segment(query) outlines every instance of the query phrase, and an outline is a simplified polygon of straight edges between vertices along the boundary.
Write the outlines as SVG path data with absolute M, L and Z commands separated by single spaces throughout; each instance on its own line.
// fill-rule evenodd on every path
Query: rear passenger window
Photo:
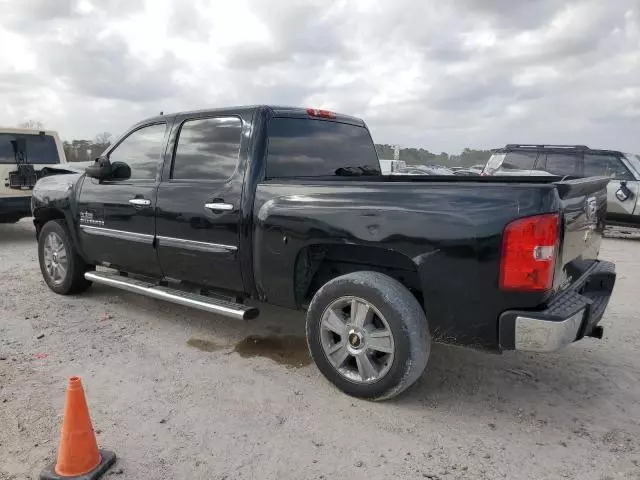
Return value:
M 233 175 L 238 163 L 241 139 L 242 123 L 238 117 L 217 117 L 185 121 L 181 127 L 175 151 L 171 178 L 176 179 L 226 181 Z
M 502 168 L 511 169 L 526 170 L 530 170 L 534 169 L 535 162 L 537 157 L 537 152 L 508 152 L 502 165 Z
M 619 157 L 613 155 L 599 154 L 585 154 L 584 161 L 584 170 L 583 174 L 585 177 L 594 176 L 605 176 L 617 180 L 633 180 L 633 177 L 628 170 Z
M 561 176 L 572 176 L 577 175 L 577 169 L 578 155 L 571 155 L 563 153 L 548 153 L 546 156 L 546 162 L 544 170 L 554 175 Z

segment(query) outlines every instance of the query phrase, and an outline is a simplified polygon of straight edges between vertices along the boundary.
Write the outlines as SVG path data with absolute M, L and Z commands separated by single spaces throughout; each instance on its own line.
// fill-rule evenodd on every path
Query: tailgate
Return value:
M 563 232 L 554 283 L 554 287 L 562 289 L 574 282 L 591 266 L 598 256 L 604 229 L 607 203 L 607 193 L 606 188 L 610 179 L 606 177 L 591 177 L 557 182 L 555 184 L 561 201 L 563 217 Z

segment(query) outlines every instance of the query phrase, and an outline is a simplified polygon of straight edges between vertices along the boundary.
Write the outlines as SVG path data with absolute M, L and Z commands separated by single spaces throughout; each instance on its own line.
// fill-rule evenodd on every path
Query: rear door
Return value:
M 216 116 L 195 115 L 188 117 L 178 117 L 172 142 L 171 167 L 165 170 L 165 176 L 159 187 L 157 209 L 157 240 L 158 256 L 162 271 L 165 276 L 207 286 L 244 291 L 238 250 L 241 217 L 242 173 L 238 168 L 243 139 L 250 136 L 243 135 L 244 121 L 239 117 L 230 115 Z
M 621 157 L 610 153 L 594 153 L 585 153 L 583 174 L 585 177 L 592 176 L 605 176 L 611 178 L 607 188 L 607 213 L 615 216 L 630 217 L 634 214 L 634 210 L 637 203 L 637 198 L 639 191 L 638 182 L 623 161 Z M 616 194 L 623 183 L 629 190 L 632 193 L 626 197 L 617 198 Z
M 78 200 L 80 239 L 84 251 L 93 261 L 104 263 L 133 272 L 157 276 L 160 271 L 154 246 L 156 193 L 168 128 L 166 121 L 162 121 L 137 127 L 105 153 L 111 163 L 124 162 L 131 168 L 130 178 L 114 180 L 100 180 L 85 177 Z

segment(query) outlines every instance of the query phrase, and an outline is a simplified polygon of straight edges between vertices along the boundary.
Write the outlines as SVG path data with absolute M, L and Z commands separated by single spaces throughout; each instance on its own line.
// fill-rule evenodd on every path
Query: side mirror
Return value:
M 616 191 L 615 195 L 617 199 L 621 202 L 623 202 L 627 200 L 631 197 L 633 196 L 633 192 L 627 187 L 627 182 L 625 181 L 621 181 L 620 186 L 620 188 Z
M 125 180 L 130 179 L 131 175 L 131 169 L 128 163 L 115 161 L 111 165 L 112 170 L 110 178 L 114 180 Z
M 107 157 L 98 157 L 94 162 L 94 164 L 90 166 L 85 169 L 86 174 L 88 177 L 95 178 L 99 180 L 103 180 L 111 176 L 112 172 L 112 165 Z

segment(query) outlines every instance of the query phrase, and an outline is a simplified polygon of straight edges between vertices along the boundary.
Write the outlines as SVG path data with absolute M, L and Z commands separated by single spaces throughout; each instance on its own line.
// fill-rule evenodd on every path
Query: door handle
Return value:
M 203 206 L 207 209 L 214 211 L 231 211 L 235 208 L 232 204 L 226 203 L 217 202 L 215 203 L 207 203 Z
M 147 199 L 134 198 L 129 200 L 129 203 L 134 205 L 138 207 L 149 206 L 151 203 L 151 201 Z

